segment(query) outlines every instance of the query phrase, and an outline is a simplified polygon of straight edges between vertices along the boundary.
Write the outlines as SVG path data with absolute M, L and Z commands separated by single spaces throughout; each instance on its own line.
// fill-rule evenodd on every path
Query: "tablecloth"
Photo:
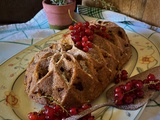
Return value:
M 60 31 L 61 30 L 58 30 L 50 29 L 48 23 L 46 15 L 43 9 L 37 13 L 32 19 L 25 23 L 15 24 L 5 25 L 1 25 L 0 28 L 0 64 L 2 64 L 7 60 L 19 52 L 28 47 L 45 38 Z M 128 27 L 130 29 L 134 31 L 141 31 L 142 34 L 146 34 L 146 30 L 151 32 L 153 34 L 160 34 L 157 32 L 160 32 L 160 28 L 156 27 L 134 19 L 125 15 L 112 11 L 97 8 L 93 8 L 79 5 L 77 7 L 77 13 L 75 13 L 75 19 L 79 21 L 90 20 L 102 19 L 114 22 L 120 26 L 124 28 Z M 160 97 L 157 98 L 157 99 L 149 103 L 147 106 L 139 119 L 142 120 L 160 120 L 160 106 L 159 108 L 160 101 Z M 156 45 L 159 46 L 160 48 L 160 45 Z

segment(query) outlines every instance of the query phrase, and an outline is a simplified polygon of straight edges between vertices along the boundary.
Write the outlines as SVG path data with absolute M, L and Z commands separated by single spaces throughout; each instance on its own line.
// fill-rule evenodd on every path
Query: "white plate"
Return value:
M 27 120 L 27 115 L 29 112 L 39 110 L 42 106 L 38 104 L 35 103 L 29 99 L 24 91 L 24 87 L 23 83 L 24 77 L 24 73 L 29 61 L 30 61 L 36 52 L 42 49 L 43 49 L 56 40 L 58 40 L 63 36 L 61 35 L 67 31 L 65 30 L 64 30 L 45 39 L 26 49 L 11 58 L 0 66 L 0 119 L 5 120 L 3 119 L 16 120 Z M 128 35 L 132 45 L 133 55 L 131 59 L 127 64 L 125 68 L 129 73 L 132 76 L 138 73 L 146 70 L 153 67 L 160 65 L 160 55 L 158 46 L 160 46 L 160 35 L 155 33 L 154 35 L 148 31 L 142 35 L 138 33 L 134 32 L 132 32 L 128 30 L 129 31 L 126 31 Z M 107 107 L 102 109 L 101 109 L 93 113 L 97 119 L 99 119 L 103 118 L 103 120 L 128 120 L 126 119 L 133 120 L 138 119 L 138 118 L 145 107 L 143 107 L 137 110 L 133 111 L 119 110 L 115 108 L 111 107 Z M 103 93 L 99 98 L 94 101 L 93 104 L 97 104 L 102 102 L 105 101 L 105 97 Z

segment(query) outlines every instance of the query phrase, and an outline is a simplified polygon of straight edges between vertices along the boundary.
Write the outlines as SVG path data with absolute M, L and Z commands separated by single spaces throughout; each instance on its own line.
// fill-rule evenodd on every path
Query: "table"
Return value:
M 25 49 L 31 46 L 45 38 L 60 31 L 61 30 L 57 30 L 49 29 L 48 21 L 44 12 L 43 8 L 34 18 L 29 21 L 25 23 L 17 24 L 13 24 L 0 26 L 0 67 L 9 59 L 13 56 Z M 96 8 L 92 8 L 79 5 L 78 8 L 78 13 L 75 13 L 75 19 L 78 21 L 83 21 L 84 19 L 88 21 L 100 19 L 107 20 L 114 22 L 126 30 L 127 30 L 138 33 L 139 34 L 145 38 L 150 40 L 151 39 L 156 39 L 157 44 L 155 45 L 157 48 L 160 47 L 160 32 L 160 28 L 154 27 L 145 23 L 136 20 L 125 15 L 114 12 Z M 153 100 L 147 104 L 147 106 L 142 113 L 139 119 L 140 120 L 159 120 L 160 118 L 160 107 L 157 105 L 160 104 L 160 96 L 159 96 L 154 100 Z M 160 61 L 159 60 L 156 64 L 157 66 L 160 65 Z M 0 87 L 0 91 L 5 87 L 1 85 Z M 160 53 L 160 49 L 158 49 L 158 53 Z M 1 111 L 0 113 L 0 120 L 1 118 Z M 79 15 L 82 14 L 84 15 Z

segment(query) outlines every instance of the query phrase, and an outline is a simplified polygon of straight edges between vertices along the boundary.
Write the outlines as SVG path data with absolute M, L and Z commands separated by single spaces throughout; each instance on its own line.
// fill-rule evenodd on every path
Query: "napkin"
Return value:
M 37 13 L 32 19 L 25 23 L 12 24 L 6 25 L 1 25 L 0 28 L 0 64 L 4 63 L 5 61 L 13 56 L 24 49 L 47 37 L 60 31 L 58 30 L 50 29 L 49 26 L 47 18 L 45 13 L 43 9 Z

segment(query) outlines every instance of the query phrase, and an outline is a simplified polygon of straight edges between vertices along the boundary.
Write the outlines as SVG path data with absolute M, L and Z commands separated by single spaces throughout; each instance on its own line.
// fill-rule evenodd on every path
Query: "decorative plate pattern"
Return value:
M 65 32 L 67 32 L 68 31 L 64 30 L 45 39 L 24 50 L 11 58 L 0 66 L 0 119 L 5 120 L 27 120 L 27 114 L 32 111 L 39 110 L 42 106 L 36 103 L 35 103 L 28 98 L 24 90 L 23 79 L 24 81 L 24 73 L 29 61 L 31 60 L 35 53 L 45 48 L 51 44 L 52 43 L 60 39 Z M 127 33 L 129 38 L 132 45 L 132 49 L 133 53 L 132 57 L 129 62 L 128 62 L 124 68 L 128 71 L 130 76 L 132 76 L 153 67 L 160 65 L 160 48 L 157 46 L 160 46 L 160 35 L 155 33 L 156 34 L 153 34 L 148 31 L 148 33 L 146 34 L 141 34 L 128 30 L 126 30 Z M 134 120 L 138 118 L 138 117 L 145 107 L 146 106 L 134 111 L 119 110 L 115 108 L 111 107 L 106 107 L 99 110 L 93 113 L 95 116 L 97 120 L 123 120 L 127 119 Z M 93 104 L 97 104 L 105 101 L 105 100 L 104 92 L 100 97 L 93 102 Z

